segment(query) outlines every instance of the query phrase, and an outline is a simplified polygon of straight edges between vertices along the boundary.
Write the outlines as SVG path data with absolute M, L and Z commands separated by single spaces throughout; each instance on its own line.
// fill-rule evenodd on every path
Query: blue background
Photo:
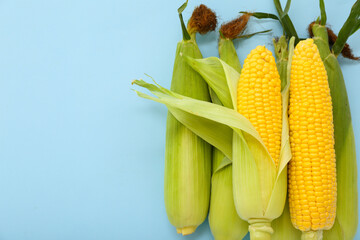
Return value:
M 163 86 L 169 87 L 176 44 L 182 38 L 177 10 L 183 1 L 137 0 L 129 1 L 105 0 L 100 1 L 84 0 L 1 0 L 0 5 L 0 240 L 105 239 L 213 239 L 206 221 L 193 235 L 186 237 L 179 236 L 167 220 L 163 200 L 163 183 L 166 107 L 138 98 L 131 88 L 131 79 L 145 78 L 144 73 L 150 74 Z M 360 64 L 340 57 L 350 100 L 358 152 L 360 157 Z M 236 1 L 203 0 L 205 4 L 217 12 L 220 24 L 235 17 L 240 10 L 275 12 L 272 0 Z M 279 24 L 273 21 L 257 21 L 252 19 L 249 25 L 249 32 L 273 28 L 273 33 L 235 42 L 241 63 L 251 49 L 260 44 L 272 50 L 271 38 L 282 34 Z M 307 25 L 319 15 L 317 0 L 294 0 L 289 12 L 300 35 L 305 38 Z M 327 0 L 328 22 L 337 33 L 352 7 L 353 0 Z M 217 55 L 217 33 L 197 37 L 204 57 Z M 360 31 L 348 40 L 356 55 L 360 55 Z M 201 2 L 192 0 L 184 13 L 184 19 L 188 19 L 194 7 Z

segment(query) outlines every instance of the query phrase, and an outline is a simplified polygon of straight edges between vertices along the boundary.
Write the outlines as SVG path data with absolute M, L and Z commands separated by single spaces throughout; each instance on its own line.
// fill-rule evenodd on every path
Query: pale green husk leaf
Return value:
M 225 157 L 223 159 L 217 167 L 213 173 L 213 175 L 220 171 L 227 166 L 231 165 L 232 163 L 232 162 L 229 158 Z
M 240 133 L 243 131 L 247 133 L 254 138 L 254 141 L 258 143 L 260 147 L 259 151 L 265 152 L 267 157 L 271 158 L 258 133 L 249 121 L 245 117 L 233 110 L 219 105 L 186 97 L 156 85 L 147 83 L 142 80 L 134 80 L 132 83 L 147 89 L 157 96 L 157 98 L 138 91 L 135 92 L 141 97 L 165 104 L 173 115 L 182 123 L 201 137 L 220 150 L 230 159 L 232 159 L 232 133 L 231 129 Z
M 299 239 L 301 239 L 301 231 L 294 228 L 291 222 L 290 216 L 289 205 L 288 201 L 287 200 L 283 212 L 281 216 L 273 221 L 272 224 L 274 230 L 274 234 L 272 235 L 272 239 L 275 240 L 294 239 L 294 240 Z
M 263 206 L 261 186 L 259 174 L 259 170 L 256 164 L 253 154 L 249 148 L 247 143 L 242 133 L 234 133 L 233 142 L 233 153 L 234 157 L 233 166 L 233 189 L 234 201 L 238 215 L 244 220 L 248 220 L 254 216 L 263 216 L 263 212 L 264 206 Z
M 224 106 L 231 108 L 236 110 L 237 83 L 240 76 L 239 72 L 232 68 L 227 63 L 220 59 L 215 57 L 211 57 L 203 59 L 196 59 L 186 56 L 185 58 L 189 65 L 203 77 L 204 79 L 215 93 Z
M 210 228 L 215 240 L 238 240 L 243 238 L 248 233 L 248 223 L 239 217 L 236 211 L 234 203 L 232 183 L 232 168 L 231 161 L 227 158 L 218 150 L 214 148 L 213 157 L 213 169 L 215 170 L 212 177 L 211 194 L 209 217 L 209 222 Z M 228 162 L 226 166 L 221 166 L 224 162 Z

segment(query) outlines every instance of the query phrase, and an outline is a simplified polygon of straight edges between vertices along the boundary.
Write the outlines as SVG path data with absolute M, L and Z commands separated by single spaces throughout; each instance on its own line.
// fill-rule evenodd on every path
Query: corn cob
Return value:
M 235 157 L 238 153 L 238 149 L 234 145 L 233 173 L 235 204 L 238 213 L 241 218 L 249 222 L 250 237 L 252 240 L 263 239 L 270 239 L 273 231 L 271 227 L 271 221 L 281 215 L 286 194 L 274 196 L 273 189 L 275 185 L 273 175 L 277 171 L 280 153 L 282 130 L 282 107 L 281 82 L 272 53 L 263 46 L 259 46 L 251 51 L 245 60 L 238 84 L 237 91 L 237 111 L 246 117 L 256 129 L 264 143 L 270 155 L 273 162 L 268 167 L 264 167 L 267 163 L 256 160 L 259 174 L 259 181 L 262 186 L 259 193 L 252 193 L 255 196 L 259 194 L 262 204 L 255 207 L 258 209 L 252 209 L 253 196 L 238 195 L 238 188 L 242 188 L 240 184 L 248 184 L 243 188 L 248 188 L 247 192 L 251 193 L 251 185 L 247 181 L 257 181 L 257 179 L 248 179 L 244 182 L 239 182 L 241 161 L 250 161 L 250 159 L 239 160 Z M 267 213 L 269 201 L 271 197 L 278 199 L 278 209 L 271 209 L 271 214 Z M 280 191 L 286 191 L 286 185 L 283 183 L 284 188 Z M 237 143 L 237 134 L 234 138 L 234 143 Z M 239 190 L 244 194 L 243 190 Z
M 263 46 L 259 46 L 252 51 L 245 60 L 238 86 L 238 96 L 237 101 L 238 112 L 248 118 L 252 124 L 259 133 L 276 165 L 278 165 L 278 159 L 279 161 L 282 126 L 281 110 L 282 106 L 281 101 L 281 81 L 275 64 L 275 60 L 270 51 Z
M 290 140 L 293 157 L 290 162 L 289 169 L 289 201 L 291 220 L 294 226 L 303 232 L 302 239 L 321 239 L 322 234 L 322 230 L 331 228 L 334 223 L 336 211 L 336 171 L 332 106 L 329 86 L 327 80 L 327 74 L 318 50 L 312 39 L 299 42 L 295 49 L 291 69 L 290 96 L 289 114 L 290 134 Z
M 164 188 L 166 210 L 169 220 L 176 228 L 178 233 L 185 235 L 193 233 L 197 227 L 205 220 L 208 212 L 210 192 L 211 162 L 211 146 L 192 132 L 182 124 L 169 112 L 167 120 L 166 137 L 165 164 L 165 190 Z M 204 33 L 215 28 L 216 24 L 216 18 L 213 12 L 204 5 L 200 5 L 194 11 L 188 25 L 188 30 L 183 29 L 184 39 L 178 43 L 177 47 L 172 80 L 171 85 L 171 90 L 187 96 L 206 101 L 210 100 L 207 85 L 200 75 L 190 68 L 181 56 L 183 54 L 197 58 L 203 58 L 195 40 L 196 31 Z M 204 15 L 206 15 L 207 22 L 204 23 Z M 181 14 L 179 19 L 183 20 Z
M 237 214 L 234 203 L 232 188 L 233 188 L 232 179 L 232 165 L 230 164 L 223 168 L 218 170 L 218 168 L 226 156 L 221 151 L 216 148 L 213 148 L 213 170 L 211 190 L 211 196 L 209 216 L 209 222 L 210 228 L 215 240 L 234 240 L 241 239 L 246 235 L 248 226 L 247 222 L 243 221 Z M 242 15 L 242 16 L 228 23 L 221 26 L 219 44 L 219 51 L 220 59 L 228 64 L 240 73 L 241 69 L 241 65 L 233 43 L 233 41 L 239 34 L 243 32 L 247 24 L 249 17 L 248 15 Z M 214 92 L 211 93 L 212 102 L 218 104 L 223 105 Z

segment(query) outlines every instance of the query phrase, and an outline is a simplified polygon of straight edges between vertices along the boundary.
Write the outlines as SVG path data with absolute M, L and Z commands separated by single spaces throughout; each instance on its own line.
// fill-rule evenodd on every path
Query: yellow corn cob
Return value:
M 281 114 L 281 81 L 276 66 L 275 60 L 271 52 L 263 46 L 259 46 L 252 50 L 245 60 L 238 86 L 238 94 L 237 103 L 238 112 L 245 116 L 252 124 L 259 133 L 276 165 L 278 164 L 281 144 L 282 121 Z
M 334 132 L 332 106 L 329 86 L 328 84 L 326 71 L 318 50 L 312 39 L 309 39 L 299 42 L 295 49 L 291 69 L 290 96 L 289 113 L 290 135 L 290 140 L 292 152 L 292 157 L 289 168 L 289 201 L 291 220 L 294 226 L 303 232 L 303 238 L 309 240 L 304 235 L 311 234 L 322 235 L 322 229 L 329 229 L 333 226 L 336 212 L 336 169 L 334 143 Z

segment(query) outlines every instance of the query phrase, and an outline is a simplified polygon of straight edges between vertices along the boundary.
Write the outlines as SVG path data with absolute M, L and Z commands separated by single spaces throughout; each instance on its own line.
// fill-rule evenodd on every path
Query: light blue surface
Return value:
M 143 73 L 151 74 L 161 85 L 169 87 L 176 44 L 181 39 L 181 31 L 176 10 L 183 1 L 138 0 L 130 1 L 105 0 L 101 1 L 81 0 L 2 0 L 0 4 L 0 240 L 139 239 L 189 239 L 207 240 L 212 238 L 207 222 L 200 226 L 196 233 L 187 237 L 180 237 L 167 220 L 163 200 L 163 181 L 166 107 L 137 97 L 130 84 L 132 79 L 145 77 Z M 360 157 L 360 64 L 340 58 L 346 81 L 352 112 L 358 155 Z M 237 1 L 202 1 L 217 12 L 220 24 L 237 16 L 237 12 L 242 10 L 276 12 L 271 0 Z M 273 21 L 250 21 L 249 32 L 274 28 L 271 34 L 254 37 L 250 40 L 239 41 L 236 45 L 242 62 L 251 49 L 260 43 L 271 49 L 271 36 L 279 36 L 281 32 L 279 24 Z M 317 0 L 294 0 L 289 13 L 301 37 L 306 36 L 306 26 L 319 15 Z M 329 23 L 337 33 L 350 10 L 353 1 L 347 0 L 328 0 L 326 4 Z M 197 37 L 204 57 L 217 55 L 217 33 Z M 348 40 L 356 55 L 360 55 L 360 31 Z M 188 19 L 197 1 L 191 1 L 184 13 L 184 19 Z

